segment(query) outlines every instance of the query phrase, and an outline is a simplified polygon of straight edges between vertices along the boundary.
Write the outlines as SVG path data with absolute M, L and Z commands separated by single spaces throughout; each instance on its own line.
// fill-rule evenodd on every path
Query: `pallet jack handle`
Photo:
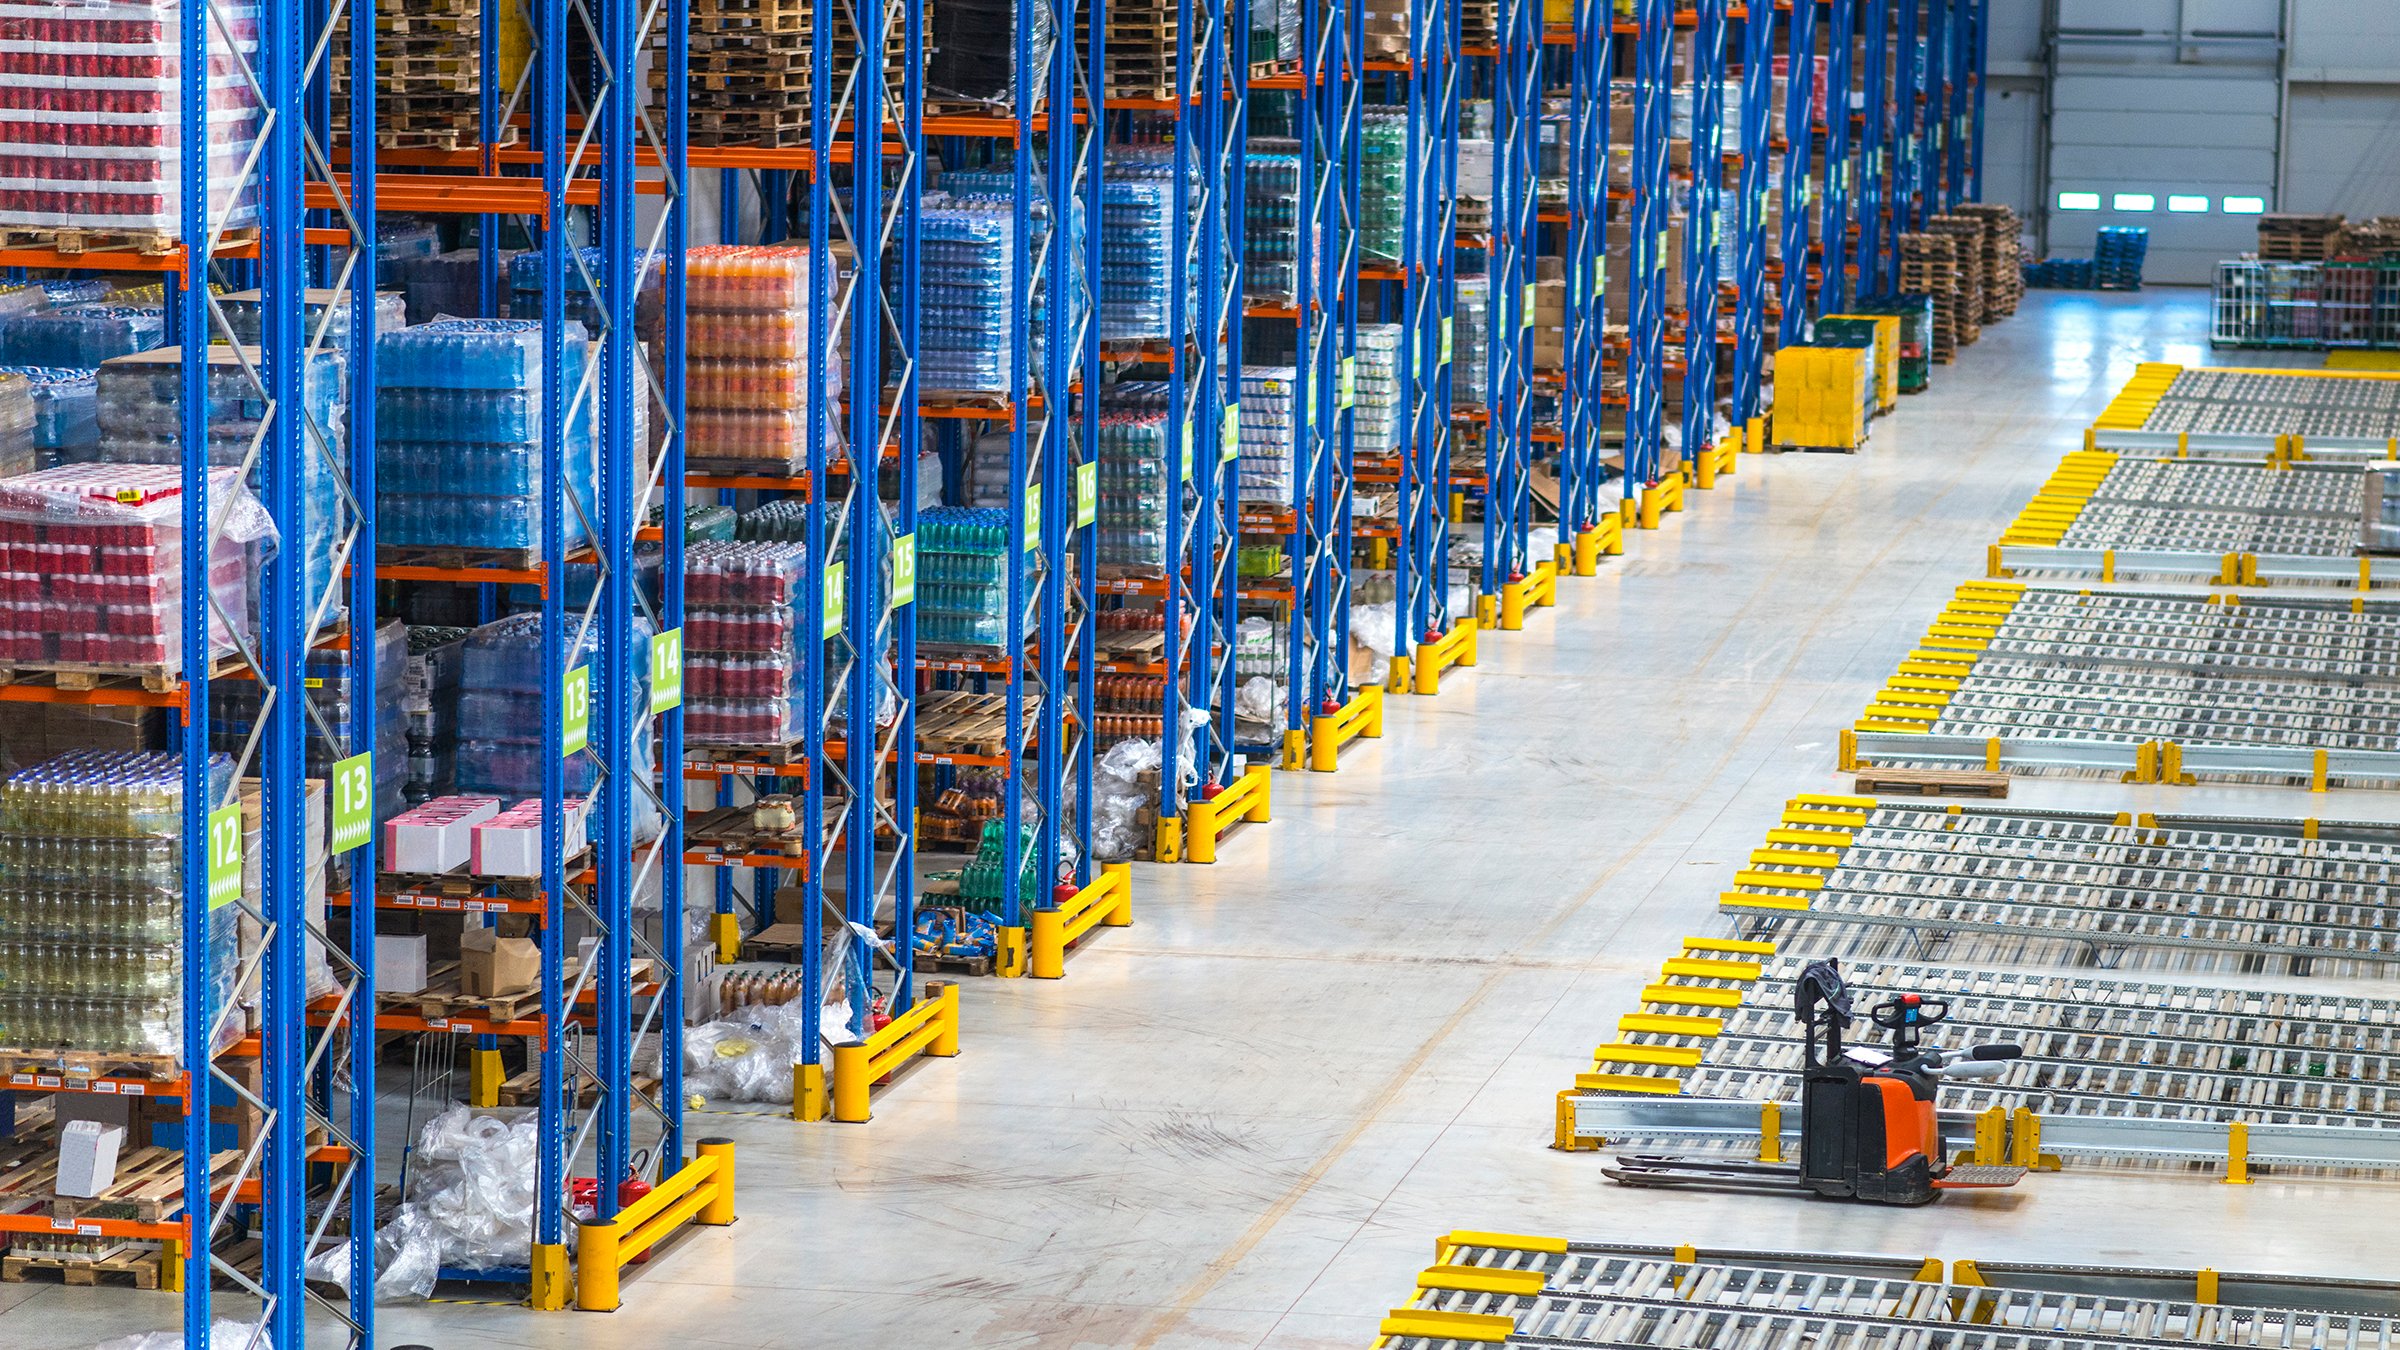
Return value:
M 1795 982 L 1795 1015 L 1805 1029 L 1804 1051 L 1807 1069 L 1814 1070 L 1840 1063 L 1842 1054 L 1842 1032 L 1855 1022 L 1851 997 L 1837 960 L 1828 958 L 1809 962 Z

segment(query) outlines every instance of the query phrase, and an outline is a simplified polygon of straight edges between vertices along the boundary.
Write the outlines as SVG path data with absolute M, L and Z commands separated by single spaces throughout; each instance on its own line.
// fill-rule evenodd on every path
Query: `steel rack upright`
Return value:
M 1684 393 L 1682 403 L 1682 460 L 1685 471 L 1698 486 L 1712 486 L 1718 462 L 1715 442 L 1716 378 L 1719 343 L 1720 234 L 1723 169 L 1723 81 L 1726 47 L 1725 0 L 1696 0 L 1691 39 L 1691 183 L 1685 233 Z
M 1405 73 L 1407 121 L 1400 294 L 1394 304 L 1403 328 L 1397 371 L 1404 420 L 1403 440 L 1391 478 L 1396 495 L 1394 557 L 1395 652 L 1387 685 L 1393 689 L 1435 694 L 1444 665 L 1471 655 L 1476 616 L 1452 614 L 1449 599 L 1450 500 L 1456 309 L 1456 254 L 1458 250 L 1458 137 L 1463 78 L 1459 0 L 1418 0 Z
M 1928 141 L 1920 161 L 1919 200 L 1921 229 L 1925 220 L 1949 209 L 1945 194 L 1945 166 L 1950 147 L 1949 86 L 1953 71 L 1951 44 L 1955 0 L 1926 0 L 1923 72 L 1924 103 L 1922 115 Z
M 1289 319 L 1293 327 L 1296 421 L 1290 497 L 1273 511 L 1243 511 L 1245 534 L 1280 533 L 1286 542 L 1293 587 L 1286 623 L 1286 712 L 1280 747 L 1282 768 L 1333 768 L 1343 728 L 1357 722 L 1348 670 L 1354 509 L 1354 440 L 1358 293 L 1362 284 L 1361 145 L 1366 86 L 1362 7 L 1357 0 L 1301 0 L 1299 71 L 1291 77 L 1258 74 L 1243 66 L 1251 96 L 1278 91 L 1290 98 L 1299 153 L 1294 302 L 1289 310 L 1245 303 L 1244 316 Z M 1267 591 L 1242 585 L 1245 600 Z
M 1563 372 L 1557 564 L 1559 571 L 1593 575 L 1602 552 L 1622 552 L 1622 497 L 1633 480 L 1621 474 L 1619 493 L 1607 493 L 1606 453 L 1603 436 L 1607 264 L 1610 205 L 1608 182 L 1611 77 L 1615 56 L 1613 6 L 1608 0 L 1579 0 L 1573 9 L 1569 49 L 1566 218 L 1565 367 Z
M 1813 86 L 1817 7 L 1813 0 L 1791 4 L 1787 24 L 1786 149 L 1783 165 L 1781 315 L 1777 347 L 1797 344 L 1806 337 L 1813 314 L 1810 210 L 1812 194 L 1812 161 L 1817 135 Z
M 1945 72 L 1945 99 L 1942 110 L 1946 141 L 1941 187 L 1944 210 L 1952 210 L 1968 198 L 1969 163 L 1976 137 L 1969 115 L 1980 81 L 1980 36 L 1977 30 L 1979 0 L 1947 0 L 1946 42 L 1949 60 Z
M 1820 221 L 1820 277 L 1815 315 L 1845 312 L 1849 304 L 1851 129 L 1850 99 L 1853 55 L 1857 44 L 1856 0 L 1830 0 L 1826 23 L 1827 67 L 1822 217 Z
M 1171 121 L 1168 340 L 1165 346 L 1167 463 L 1167 531 L 1163 585 L 1134 585 L 1136 593 L 1162 595 L 1165 630 L 1159 799 L 1155 855 L 1158 861 L 1214 862 L 1218 835 L 1238 820 L 1265 821 L 1269 811 L 1268 765 L 1248 763 L 1236 744 L 1234 651 L 1240 602 L 1238 461 L 1241 430 L 1244 163 L 1249 111 L 1249 11 L 1247 0 L 1179 0 L 1171 106 L 1135 105 L 1144 113 L 1164 112 Z
M 1898 257 L 1886 228 L 1892 100 L 1890 46 L 1892 0 L 1861 0 L 1864 44 L 1862 74 L 1864 114 L 1859 143 L 1860 172 L 1857 205 L 1858 280 L 1853 296 L 1860 300 L 1887 300 L 1896 288 Z
M 985 110 L 923 115 L 923 132 L 942 139 L 944 165 L 1003 180 L 1010 231 L 1005 273 L 1010 313 L 1027 320 L 1004 339 L 1014 344 L 999 397 L 920 388 L 909 405 L 937 428 L 950 501 L 959 499 L 967 433 L 996 423 L 1006 431 L 1004 605 L 998 649 L 989 653 L 912 640 L 921 691 L 997 694 L 1001 731 L 979 752 L 916 751 L 914 770 L 946 789 L 962 767 L 1000 772 L 996 974 L 1028 974 L 1034 916 L 1090 881 L 1093 680 L 1101 665 L 1095 647 L 1098 395 L 1101 379 L 1098 315 L 1105 113 L 1101 114 L 1105 20 L 1095 4 L 1078 36 L 1073 3 L 1031 0 L 1012 11 L 1008 95 Z
M 620 1223 L 620 1182 L 633 1178 L 676 1198 L 718 1174 L 719 1160 L 687 1156 L 680 1087 L 683 986 L 680 712 L 652 701 L 680 687 L 681 531 L 666 530 L 658 603 L 641 591 L 634 554 L 652 506 L 663 505 L 679 525 L 682 501 L 685 37 L 679 23 L 662 30 L 659 105 L 644 111 L 635 60 L 664 13 L 621 0 L 589 8 L 570 0 L 547 0 L 530 13 L 533 55 L 504 96 L 486 79 L 479 149 L 364 152 L 363 117 L 353 113 L 352 164 L 376 163 L 375 201 L 388 211 L 479 216 L 487 301 L 494 297 L 498 222 L 510 221 L 536 242 L 542 344 L 539 544 L 529 560 L 506 560 L 507 550 L 376 550 L 375 581 L 488 588 L 522 584 L 538 591 L 540 885 L 478 898 L 483 912 L 528 915 L 541 949 L 537 1013 L 505 1021 L 478 1014 L 429 1019 L 408 1008 L 376 1011 L 377 1031 L 477 1035 L 470 1097 L 487 1106 L 497 1094 L 500 1038 L 524 1039 L 537 1093 L 538 1149 L 533 1243 L 525 1266 L 451 1275 L 529 1283 L 535 1308 L 615 1307 L 617 1284 L 616 1240 L 653 1211 L 647 1206 Z M 594 761 L 588 851 L 569 857 L 565 845 L 565 759 L 587 748 Z M 589 496 L 566 473 L 571 426 L 594 427 L 594 484 Z M 662 341 L 651 351 L 635 335 L 643 279 L 658 281 Z M 376 908 L 421 909 L 405 881 L 382 874 L 374 882 Z M 599 1180 L 588 1218 L 572 1214 L 574 1173 L 587 1166 Z M 318 999 L 311 1021 L 343 1026 L 357 1003 Z M 662 1069 L 658 1090 L 640 1089 L 631 1066 L 654 1057 Z M 534 144 L 501 154 L 522 109 Z M 569 980 L 569 931 L 593 953 Z M 587 334 L 582 362 L 570 365 L 566 337 Z M 712 1204 L 698 1222 L 730 1221 L 730 1187 L 721 1214 Z M 498 13 L 486 9 L 487 69 Z M 656 895 L 655 935 L 640 915 Z M 371 102 L 375 80 L 352 81 Z M 364 314 L 351 327 L 372 334 Z
M 1964 189 L 1966 201 L 1981 201 L 1986 95 L 1988 76 L 1990 25 L 1990 0 L 1968 0 L 1970 37 L 1964 58 L 1971 87 L 1966 110 L 1967 121 L 1963 130 L 1968 142 L 1967 161 Z
M 1923 0 L 1897 0 L 1895 18 L 1892 131 L 1893 163 L 1890 185 L 1890 208 L 1887 235 L 1897 283 L 1900 236 L 1922 228 L 1921 162 L 1927 137 L 1919 112 L 1926 64 L 1917 51 Z
M 1667 367 L 1664 271 L 1671 185 L 1668 152 L 1674 28 L 1671 0 L 1635 0 L 1634 95 L 1629 302 L 1629 335 L 1626 362 L 1628 404 L 1624 456 L 1628 495 L 1650 490 L 1663 478 L 1664 381 Z
M 1554 558 L 1535 563 L 1529 556 L 1533 432 L 1531 310 L 1538 232 L 1539 131 L 1541 126 L 1543 26 L 1541 0 L 1497 0 L 1498 42 L 1490 68 L 1489 90 L 1493 112 L 1493 199 L 1486 272 L 1489 364 L 1485 392 L 1485 487 L 1477 616 L 1483 627 L 1513 627 L 1504 599 L 1533 579 L 1536 566 L 1554 572 Z
M 1741 20 L 1741 105 L 1735 261 L 1735 326 L 1730 358 L 1733 433 L 1747 449 L 1765 449 L 1764 404 L 1768 278 L 1766 251 L 1769 158 L 1778 142 L 1772 133 L 1772 67 L 1776 14 L 1771 0 L 1758 0 L 1746 7 Z

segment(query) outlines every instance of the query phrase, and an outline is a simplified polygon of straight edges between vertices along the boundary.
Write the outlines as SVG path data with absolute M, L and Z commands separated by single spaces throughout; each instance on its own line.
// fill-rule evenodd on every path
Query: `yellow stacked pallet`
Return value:
M 1874 324 L 1875 337 L 1872 350 L 1875 409 L 1878 413 L 1891 411 L 1897 407 L 1899 390 L 1899 367 L 1901 318 L 1897 315 L 1873 314 L 1839 314 L 1825 317 Z
M 1773 439 L 1782 448 L 1854 451 L 1864 442 L 1871 397 L 1869 352 L 1858 348 L 1791 346 L 1776 352 Z

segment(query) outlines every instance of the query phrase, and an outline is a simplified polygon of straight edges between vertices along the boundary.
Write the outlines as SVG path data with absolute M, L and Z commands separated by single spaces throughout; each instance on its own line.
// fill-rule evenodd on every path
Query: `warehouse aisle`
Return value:
M 964 1054 L 882 1097 L 871 1127 L 800 1129 L 775 1121 L 707 1118 L 742 1142 L 741 1224 L 728 1235 L 700 1233 L 632 1287 L 628 1310 L 603 1320 L 454 1307 L 388 1311 L 388 1337 L 458 1350 L 520 1345 L 847 1345 L 1360 1347 L 1450 1227 L 1718 1243 L 1997 1254 L 2073 1228 L 2098 1229 L 2090 1257 L 2162 1261 L 2191 1232 L 2219 1242 L 2227 1220 L 2308 1213 L 2276 1238 L 2344 1246 L 2303 1188 L 2075 1178 L 2023 1195 L 1905 1213 L 1759 1199 L 1614 1192 L 1591 1159 L 1547 1151 L 1550 1108 L 1674 936 L 1711 925 L 1714 896 L 1787 794 L 1834 787 L 1832 741 L 2031 490 L 2139 360 L 2207 361 L 2205 295 L 2160 291 L 2137 297 L 2039 293 L 1878 428 L 1865 455 L 1758 458 L 1591 580 L 1569 580 L 1523 635 L 1488 635 L 1484 662 L 1433 700 L 1395 700 L 1383 743 L 1357 748 L 1337 776 L 1277 775 L 1274 825 L 1231 841 L 1216 867 L 1137 868 L 1136 927 L 1100 936 L 1059 982 L 970 988 Z M 2290 1267 L 2296 1253 L 2192 1248 L 2195 1263 Z
M 380 1343 L 454 1350 L 842 1345 L 1362 1347 L 1429 1257 L 1435 1234 L 1462 1227 L 1614 1238 L 2004 1257 L 2081 1230 L 2091 1259 L 2347 1272 L 2369 1253 L 2304 1183 L 2230 1189 L 2187 1178 L 2049 1178 L 2039 1191 L 1907 1212 L 1609 1188 L 1593 1159 L 1549 1152 L 1550 1108 L 1675 935 L 1713 929 L 1713 899 L 1786 795 L 1836 787 L 1833 741 L 1960 580 L 1981 573 L 1985 546 L 2140 360 L 2209 361 L 2205 294 L 2036 294 L 1877 430 L 1864 455 L 1757 458 L 1590 580 L 1569 579 L 1522 635 L 1488 634 L 1482 663 L 1433 700 L 1395 699 L 1383 741 L 1356 747 L 1337 776 L 1277 775 L 1274 824 L 1231 839 L 1215 867 L 1136 868 L 1136 923 L 1071 958 L 1067 980 L 970 987 L 962 1057 L 917 1068 L 864 1127 L 800 1126 L 774 1118 L 696 1115 L 695 1129 L 740 1141 L 740 1224 L 695 1232 L 629 1284 L 627 1310 L 604 1318 L 455 1304 L 384 1309 Z M 120 1293 L 9 1284 L 0 1299 L 37 1348 L 90 1345 L 140 1306 Z M 2094 788 L 2056 783 L 2020 798 L 2057 801 Z M 2240 795 L 2186 791 L 2187 807 Z

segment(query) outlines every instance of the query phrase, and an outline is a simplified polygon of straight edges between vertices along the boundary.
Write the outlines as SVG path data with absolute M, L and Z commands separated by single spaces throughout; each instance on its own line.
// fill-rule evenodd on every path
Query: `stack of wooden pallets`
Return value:
M 2258 225 L 2258 257 L 2273 261 L 2321 262 L 2341 252 L 2345 221 L 2340 214 L 2311 215 L 2287 213 L 2261 215 Z
M 1981 282 L 1983 287 L 1981 321 L 1989 323 L 2014 315 L 2023 295 L 2022 219 L 2010 206 L 1992 203 L 1961 203 L 1952 214 L 1983 220 L 1986 230 L 1982 244 Z
M 1935 309 L 1931 356 L 1936 362 L 1947 363 L 1954 360 L 1959 342 L 1958 318 L 1960 291 L 1958 256 L 1962 242 L 1955 234 L 1913 233 L 1901 235 L 1901 292 L 1932 295 Z
M 483 0 L 376 0 L 377 142 L 382 148 L 456 150 L 479 145 L 483 83 L 482 56 Z M 349 24 L 352 10 L 345 7 L 336 23 L 330 54 L 332 112 L 336 131 L 347 131 L 349 90 Z M 498 100 L 505 106 L 516 74 L 522 71 L 529 48 L 522 15 L 511 2 L 501 25 Z M 496 127 L 493 144 L 510 144 L 517 138 L 514 127 Z
M 1954 340 L 1962 347 L 1979 339 L 1986 292 L 1985 270 L 1986 262 L 1985 240 L 1989 231 L 1984 221 L 1971 216 L 1939 215 L 1928 220 L 1929 232 L 1948 235 L 1958 240 L 1956 258 L 1957 272 Z
M 810 0 L 691 0 L 689 38 L 689 142 L 696 146 L 798 147 L 805 144 L 809 128 L 811 68 L 815 38 Z M 858 38 L 848 5 L 836 3 L 827 11 L 835 79 L 846 82 L 855 67 Z M 906 48 L 905 14 L 895 6 L 886 5 L 884 50 L 887 110 L 897 102 Z M 666 35 L 663 23 L 651 33 L 650 89 L 663 91 Z M 839 83 L 828 95 L 838 105 L 844 93 Z

